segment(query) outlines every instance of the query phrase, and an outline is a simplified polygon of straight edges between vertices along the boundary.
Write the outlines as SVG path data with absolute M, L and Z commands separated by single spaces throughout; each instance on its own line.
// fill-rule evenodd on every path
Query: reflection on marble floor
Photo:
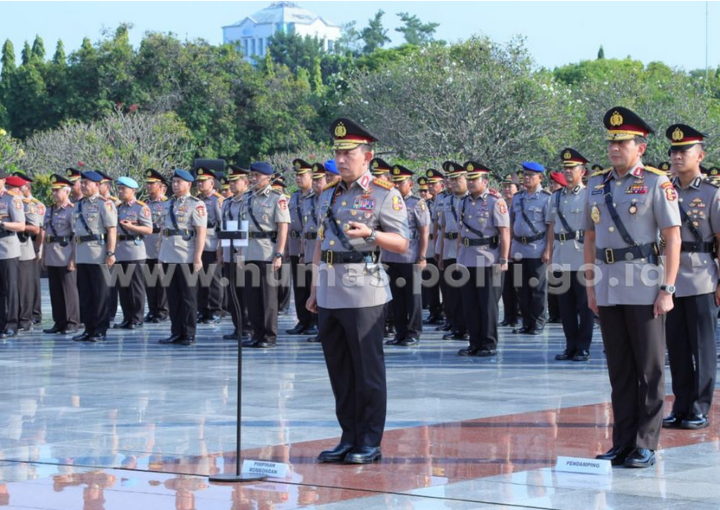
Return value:
M 720 413 L 713 414 L 710 428 L 697 431 L 663 431 L 659 464 L 648 470 L 615 469 L 611 478 L 555 473 L 551 468 L 557 455 L 589 457 L 610 447 L 609 386 L 600 342 L 593 344 L 589 363 L 557 362 L 553 359 L 565 344 L 559 325 L 551 325 L 541 337 L 519 337 L 503 327 L 498 358 L 459 358 L 456 353 L 465 343 L 440 340 L 441 332 L 426 331 L 418 348 L 386 348 L 389 392 L 388 430 L 383 443 L 384 461 L 372 466 L 316 465 L 317 452 L 336 443 L 339 432 L 320 346 L 299 337 L 282 336 L 275 351 L 244 351 L 243 458 L 265 459 L 291 464 L 289 478 L 239 486 L 211 484 L 204 475 L 234 471 L 235 459 L 236 343 L 221 340 L 231 327 L 227 319 L 219 325 L 199 327 L 198 345 L 191 347 L 160 346 L 156 341 L 167 334 L 168 324 L 150 324 L 139 331 L 111 332 L 105 345 L 79 345 L 63 337 L 28 333 L 0 346 L 0 506 L 31 509 L 272 509 L 313 508 L 474 509 L 478 508 L 629 509 L 643 507 L 703 510 L 720 507 L 720 455 Z M 293 316 L 282 316 L 280 330 L 294 326 Z

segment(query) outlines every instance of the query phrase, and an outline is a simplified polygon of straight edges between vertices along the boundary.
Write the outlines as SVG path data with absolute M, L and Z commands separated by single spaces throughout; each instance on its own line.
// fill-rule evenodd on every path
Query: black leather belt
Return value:
M 477 239 L 463 238 L 462 243 L 465 246 L 479 246 L 490 245 L 494 247 L 498 246 L 499 242 L 499 238 L 496 236 L 492 237 L 486 237 L 481 239 L 479 238 Z
M 218 233 L 218 239 L 230 239 L 234 240 L 247 239 L 247 232 L 239 231 L 222 231 Z
M 217 224 L 218 223 L 212 222 L 208 222 L 206 227 L 207 229 L 211 229 L 216 228 Z
M 373 261 L 377 261 L 378 255 L 378 251 L 366 252 L 335 252 L 331 250 L 323 250 L 321 253 L 321 261 L 330 265 L 334 264 L 353 263 L 358 263 L 365 262 L 365 257 L 369 255 L 372 257 Z
M 456 232 L 448 232 L 450 233 L 445 233 L 444 236 L 445 239 L 454 240 L 458 238 L 458 233 Z
M 117 240 L 120 241 L 132 241 L 141 240 L 145 237 L 141 235 L 130 235 L 122 234 L 117 236 Z
M 296 239 L 301 237 L 302 233 L 301 231 L 290 231 L 290 236 L 292 239 Z
M 76 243 L 81 244 L 87 242 L 93 241 L 97 241 L 104 242 L 105 239 L 105 235 L 86 235 L 84 236 L 75 236 L 74 240 L 75 238 Z
M 526 245 L 533 242 L 541 239 L 545 237 L 545 233 L 538 233 L 538 234 L 531 236 L 519 236 L 513 235 L 513 239 L 516 241 L 520 242 L 521 244 Z
M 159 227 L 154 227 L 152 231 L 153 234 L 157 234 L 161 232 L 163 230 Z
M 304 234 L 304 238 L 307 240 L 316 240 L 317 238 L 317 233 L 315 232 L 309 232 Z
M 580 231 L 575 231 L 568 233 L 554 233 L 554 240 L 564 241 L 577 239 L 580 243 L 584 241 L 584 236 L 585 230 L 578 230 Z
M 266 232 L 250 232 L 249 234 L 249 238 L 252 239 L 265 239 L 272 238 L 276 237 L 277 233 L 276 231 L 270 231 Z
M 618 249 L 608 249 L 596 248 L 596 258 L 608 264 L 612 264 L 617 262 L 630 261 L 638 259 L 646 258 L 653 264 L 657 263 L 659 251 L 655 242 L 642 245 Z
M 192 237 L 194 236 L 195 232 L 194 230 L 184 229 L 171 229 L 167 228 L 163 230 L 163 235 L 167 237 L 175 236 Z
M 0 229 L 0 238 L 8 237 L 17 235 L 18 234 L 14 231 L 12 231 L 1 229 Z
M 433 240 L 434 239 L 434 235 L 435 234 L 431 233 L 429 235 L 429 240 Z
M 47 243 L 67 243 L 72 241 L 73 237 L 74 236 L 71 235 L 67 236 L 50 236 L 46 237 Z
M 715 253 L 716 249 L 714 242 L 687 242 L 683 241 L 681 244 L 681 251 L 685 252 L 704 253 Z

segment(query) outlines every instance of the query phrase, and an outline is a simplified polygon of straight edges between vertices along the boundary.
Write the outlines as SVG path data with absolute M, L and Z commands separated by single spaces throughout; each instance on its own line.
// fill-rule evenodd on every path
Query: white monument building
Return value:
M 298 34 L 300 36 L 315 36 L 324 41 L 324 50 L 332 51 L 335 42 L 341 37 L 341 27 L 328 22 L 321 17 L 312 13 L 296 4 L 291 2 L 282 1 L 274 3 L 262 10 L 231 25 L 223 27 L 223 42 L 235 45 L 244 52 L 246 58 L 261 57 L 265 55 L 269 39 L 274 33 L 281 31 Z

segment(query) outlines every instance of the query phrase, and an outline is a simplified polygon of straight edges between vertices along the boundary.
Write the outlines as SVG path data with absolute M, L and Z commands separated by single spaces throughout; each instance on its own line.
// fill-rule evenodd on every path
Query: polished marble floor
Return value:
M 713 414 L 711 427 L 700 431 L 663 431 L 658 465 L 648 470 L 615 469 L 610 477 L 555 472 L 552 468 L 558 455 L 590 457 L 609 448 L 612 418 L 609 406 L 609 386 L 598 331 L 588 363 L 555 362 L 564 342 L 560 326 L 551 324 L 541 337 L 515 336 L 503 327 L 498 357 L 489 359 L 457 357 L 462 342 L 441 340 L 439 331 L 426 331 L 418 348 L 387 347 L 389 410 L 383 462 L 368 466 L 320 465 L 314 461 L 319 450 L 335 445 L 339 431 L 333 412 L 333 401 L 320 346 L 283 334 L 275 351 L 244 350 L 243 377 L 242 458 L 288 463 L 288 477 L 241 485 L 209 483 L 207 475 L 233 472 L 236 458 L 235 423 L 237 343 L 221 340 L 231 327 L 227 320 L 216 326 L 199 326 L 198 343 L 193 347 L 161 346 L 156 341 L 167 334 L 168 324 L 148 325 L 136 332 L 110 332 L 107 344 L 77 344 L 64 337 L 29 333 L 0 345 L 0 506 L 22 509 L 216 509 L 220 510 L 317 508 L 328 509 L 488 509 L 521 508 L 584 510 L 666 508 L 703 510 L 720 508 L 720 411 Z M 293 315 L 280 317 L 281 331 L 294 325 Z

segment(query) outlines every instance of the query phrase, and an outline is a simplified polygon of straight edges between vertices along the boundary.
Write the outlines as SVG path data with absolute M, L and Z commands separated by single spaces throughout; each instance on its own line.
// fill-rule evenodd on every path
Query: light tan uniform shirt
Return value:
M 105 239 L 80 242 L 80 237 L 91 235 L 107 236 L 107 228 L 117 227 L 117 211 L 113 202 L 97 194 L 91 197 L 85 197 L 75 205 L 73 228 L 75 235 L 76 246 L 75 251 L 75 259 L 77 264 L 105 264 L 107 248 Z M 87 229 L 82 219 L 87 223 Z

